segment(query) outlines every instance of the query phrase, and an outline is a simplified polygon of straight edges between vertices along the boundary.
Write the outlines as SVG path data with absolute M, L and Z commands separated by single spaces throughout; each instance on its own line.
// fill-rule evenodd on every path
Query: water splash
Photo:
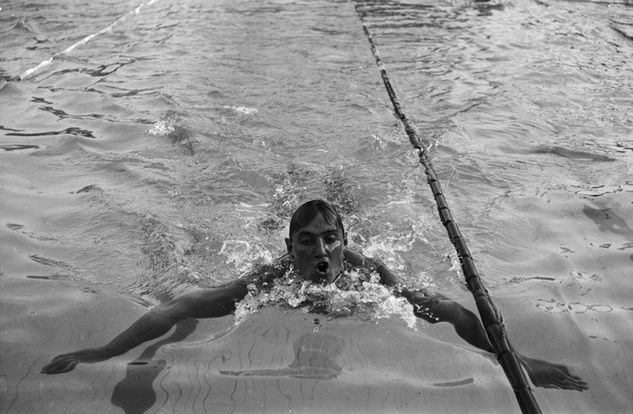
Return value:
M 412 305 L 403 297 L 396 297 L 391 289 L 381 284 L 379 275 L 375 272 L 370 274 L 364 271 L 352 270 L 347 270 L 333 283 L 325 285 L 304 280 L 292 270 L 282 278 L 276 279 L 269 289 L 259 289 L 253 285 L 249 285 L 249 292 L 243 300 L 236 305 L 236 323 L 240 323 L 260 308 L 266 306 L 279 306 L 294 309 L 298 309 L 304 312 L 317 312 L 326 314 L 329 319 L 353 315 L 365 320 L 376 321 L 394 316 L 402 319 L 410 329 L 415 329 L 417 320 L 414 314 Z
M 233 264 L 241 273 L 251 268 L 254 263 L 262 262 L 269 263 L 273 261 L 272 253 L 264 246 L 254 241 L 236 240 L 226 240 L 223 243 L 219 253 L 227 257 L 226 262 L 228 264 Z
M 150 135 L 158 137 L 159 136 L 167 136 L 175 131 L 175 119 L 168 116 L 156 122 L 147 132 Z

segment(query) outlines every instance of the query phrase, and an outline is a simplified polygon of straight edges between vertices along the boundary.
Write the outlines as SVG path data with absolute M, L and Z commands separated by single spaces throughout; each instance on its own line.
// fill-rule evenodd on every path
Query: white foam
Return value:
M 236 113 L 244 115 L 253 115 L 258 113 L 258 109 L 256 108 L 248 107 L 240 105 L 241 106 L 224 106 L 225 109 L 228 109 Z
M 346 271 L 341 277 L 346 280 L 339 280 L 335 283 L 324 285 L 303 280 L 293 272 L 282 278 L 274 280 L 272 288 L 260 291 L 253 285 L 249 286 L 249 292 L 243 300 L 236 305 L 236 323 L 240 322 L 260 308 L 266 306 L 276 305 L 299 309 L 305 312 L 317 309 L 327 314 L 329 318 L 352 315 L 368 320 L 374 321 L 395 316 L 401 318 L 411 329 L 415 329 L 417 319 L 414 314 L 413 307 L 405 298 L 394 296 L 393 291 L 380 283 L 378 274 L 374 273 L 368 282 L 366 276 L 354 271 Z
M 152 127 L 152 128 L 147 131 L 147 133 L 153 136 L 166 136 L 173 132 L 175 128 L 175 121 L 171 118 L 165 118 L 167 119 L 162 119 L 156 122 Z
M 254 241 L 236 240 L 225 240 L 219 252 L 219 253 L 225 256 L 227 264 L 233 264 L 239 272 L 244 272 L 251 268 L 254 263 L 261 262 L 271 263 L 273 259 L 271 252 L 262 245 Z

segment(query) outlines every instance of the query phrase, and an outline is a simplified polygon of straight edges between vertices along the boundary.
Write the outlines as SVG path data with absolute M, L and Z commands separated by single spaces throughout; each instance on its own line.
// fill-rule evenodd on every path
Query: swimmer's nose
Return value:
M 316 243 L 315 250 L 315 255 L 318 257 L 325 257 L 327 254 L 326 243 L 320 238 L 319 238 Z

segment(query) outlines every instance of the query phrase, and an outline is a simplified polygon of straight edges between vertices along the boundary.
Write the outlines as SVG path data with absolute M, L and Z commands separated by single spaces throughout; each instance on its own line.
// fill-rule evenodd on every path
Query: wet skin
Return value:
M 287 250 L 297 269 L 304 279 L 315 282 L 330 283 L 339 275 L 343 268 L 344 249 L 347 244 L 343 231 L 334 224 L 328 223 L 320 213 L 314 219 L 305 226 L 298 229 L 292 237 L 286 239 Z

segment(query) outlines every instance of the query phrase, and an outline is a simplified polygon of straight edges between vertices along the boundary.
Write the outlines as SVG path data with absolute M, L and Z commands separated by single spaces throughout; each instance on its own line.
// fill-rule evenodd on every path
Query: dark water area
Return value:
M 357 14 L 362 12 L 407 116 L 431 147 L 431 156 L 451 208 L 485 282 L 504 317 L 514 346 L 529 355 L 567 364 L 590 384 L 584 393 L 536 388 L 536 396 L 546 412 L 628 412 L 633 404 L 628 367 L 632 367 L 633 163 L 633 3 L 592 1 L 262 1 L 138 0 L 39 2 L 0 0 L 0 391 L 2 412 L 120 412 L 126 401 L 125 373 L 145 347 L 103 364 L 84 365 L 63 376 L 47 377 L 38 372 L 55 354 L 107 341 L 151 307 L 188 289 L 228 281 L 257 264 L 282 255 L 289 217 L 301 202 L 314 197 L 329 199 L 342 212 L 352 248 L 380 257 L 410 284 L 438 290 L 474 310 L 454 251 L 441 224 L 417 156 L 394 114 Z M 413 389 L 425 389 L 428 407 L 463 412 L 465 403 L 484 413 L 518 410 L 511 395 L 485 401 L 506 384 L 501 368 L 459 340 L 446 325 L 420 325 L 417 332 L 399 334 L 408 339 L 416 335 L 438 354 L 414 356 L 430 367 L 426 378 L 403 378 L 402 398 L 381 408 L 404 412 L 424 410 Z M 202 384 L 225 384 L 220 377 L 192 375 L 187 360 L 235 372 L 246 369 L 216 358 L 201 345 L 216 339 L 215 328 L 230 329 L 231 320 L 203 322 L 193 338 L 155 349 L 155 363 L 144 366 L 156 399 L 146 412 L 169 410 L 204 411 L 214 398 Z M 320 411 L 293 391 L 267 401 L 266 409 L 246 402 L 250 385 L 269 394 L 268 385 L 241 378 L 226 411 Z M 396 378 L 408 370 L 389 372 L 389 363 L 374 355 L 382 370 L 355 376 L 343 366 L 340 397 L 359 404 L 328 405 L 331 410 L 381 412 L 373 397 L 364 399 L 358 385 L 386 373 Z M 454 357 L 473 366 L 452 377 L 438 377 Z M 223 342 L 226 348 L 261 331 L 249 324 Z M 208 395 L 190 406 L 174 395 Z M 451 387 L 425 387 L 435 384 L 456 384 L 466 397 L 456 398 Z M 362 361 L 361 357 L 343 352 L 336 363 Z M 169 369 L 179 372 L 177 388 Z M 348 327 L 361 336 L 362 325 Z

